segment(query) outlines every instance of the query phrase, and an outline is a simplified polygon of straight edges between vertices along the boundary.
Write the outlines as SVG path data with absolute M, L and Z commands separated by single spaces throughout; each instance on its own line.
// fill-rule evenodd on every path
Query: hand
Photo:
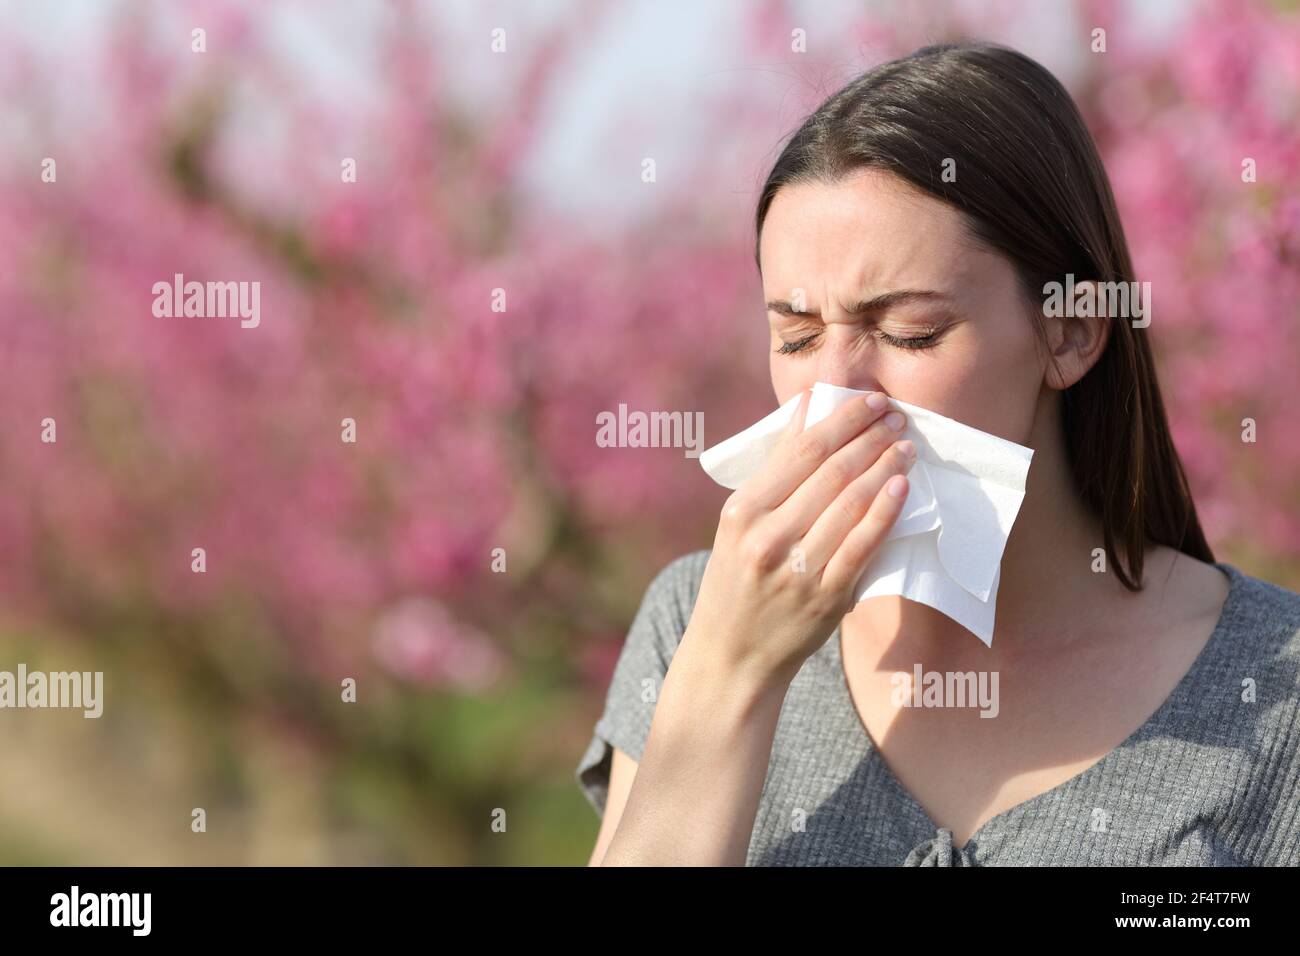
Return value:
M 853 608 L 857 583 L 902 510 L 908 488 L 906 474 L 916 459 L 911 441 L 898 441 L 905 422 L 900 411 L 890 411 L 883 393 L 855 397 L 810 428 L 803 429 L 810 394 L 806 389 L 791 421 L 762 467 L 727 499 L 683 644 L 693 633 L 695 650 L 718 655 L 725 666 L 758 675 L 763 680 L 791 680 L 808 657 L 824 644 L 842 617 Z

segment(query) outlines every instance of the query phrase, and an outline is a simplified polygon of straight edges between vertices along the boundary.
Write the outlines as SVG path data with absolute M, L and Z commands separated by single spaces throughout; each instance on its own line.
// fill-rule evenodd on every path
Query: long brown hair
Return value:
M 834 182 L 856 168 L 884 169 L 963 212 L 974 235 L 1011 260 L 1027 300 L 1041 303 L 1045 282 L 1062 282 L 1067 274 L 1100 282 L 1134 282 L 1132 262 L 1108 178 L 1089 131 L 1069 94 L 1049 71 L 1023 54 L 991 43 L 932 45 L 864 73 L 831 96 L 808 117 L 783 148 L 762 189 L 756 213 L 755 263 L 760 267 L 758 237 L 773 197 L 787 183 L 812 180 Z M 1101 356 L 1089 372 L 1062 393 L 1061 413 L 1067 453 L 1078 494 L 1102 522 L 1107 560 L 1126 588 L 1140 591 L 1146 542 L 1162 544 L 1209 563 L 1215 560 L 1199 523 L 1185 472 L 1172 440 L 1146 330 L 1115 320 Z M 944 181 L 945 160 L 960 170 L 954 181 Z M 1033 322 L 1040 343 L 1046 343 L 1042 320 Z

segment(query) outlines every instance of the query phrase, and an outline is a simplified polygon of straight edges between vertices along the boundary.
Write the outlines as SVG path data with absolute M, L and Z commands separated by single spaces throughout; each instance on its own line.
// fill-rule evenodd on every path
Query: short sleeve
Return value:
M 627 635 L 611 677 L 602 714 L 594 726 L 593 735 L 575 770 L 577 783 L 597 813 L 603 817 L 608 794 L 613 748 L 617 747 L 637 761 L 641 759 L 664 678 L 686 628 L 710 551 L 704 550 L 684 555 L 667 564 L 648 586 Z

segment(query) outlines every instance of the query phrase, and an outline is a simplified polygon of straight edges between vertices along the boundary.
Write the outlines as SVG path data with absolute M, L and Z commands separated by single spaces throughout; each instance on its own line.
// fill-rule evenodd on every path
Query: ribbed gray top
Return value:
M 1232 584 L 1218 624 L 1193 666 L 1153 715 L 1118 747 L 1073 778 L 988 820 L 957 850 L 950 829 L 937 827 L 881 759 L 855 710 L 841 664 L 839 630 L 800 668 L 783 703 L 746 860 L 748 866 L 815 865 L 955 866 L 990 865 L 1300 865 L 1300 595 L 1217 562 Z M 691 614 L 710 550 L 701 550 L 672 560 L 649 585 L 616 664 L 602 713 L 576 771 L 576 781 L 598 813 L 604 814 L 613 745 L 640 761 L 662 682 Z

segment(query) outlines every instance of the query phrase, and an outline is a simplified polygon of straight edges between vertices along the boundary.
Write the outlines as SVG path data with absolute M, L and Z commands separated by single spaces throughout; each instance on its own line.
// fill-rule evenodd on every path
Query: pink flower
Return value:
M 444 604 L 429 598 L 411 597 L 400 601 L 383 612 L 374 628 L 372 645 L 375 656 L 385 668 L 400 678 L 430 686 L 446 686 L 465 691 L 481 690 L 499 680 L 505 670 L 505 658 L 485 635 L 454 617 Z

